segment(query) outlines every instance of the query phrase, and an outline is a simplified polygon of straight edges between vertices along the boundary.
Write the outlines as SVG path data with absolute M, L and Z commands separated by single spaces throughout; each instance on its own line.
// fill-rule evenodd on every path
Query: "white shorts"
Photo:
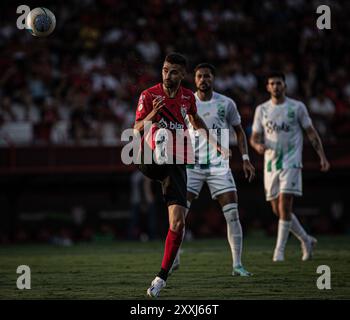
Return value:
M 267 172 L 265 169 L 264 176 L 264 183 L 266 200 L 269 201 L 277 198 L 280 193 L 286 193 L 293 194 L 297 196 L 302 196 L 302 175 L 301 168 L 289 168 L 287 169 L 282 169 L 282 170 Z
M 234 179 L 231 170 L 227 170 L 224 174 L 214 174 L 209 172 L 209 170 L 193 169 L 187 169 L 187 191 L 193 193 L 197 198 L 205 182 L 207 183 L 213 199 L 216 199 L 218 195 L 228 192 L 233 191 L 237 191 Z

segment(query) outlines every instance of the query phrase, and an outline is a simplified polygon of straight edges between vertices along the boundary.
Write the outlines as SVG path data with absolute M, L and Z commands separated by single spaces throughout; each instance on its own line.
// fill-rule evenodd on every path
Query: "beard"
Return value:
M 176 83 L 172 82 L 174 81 L 169 80 L 165 80 L 163 83 L 166 88 L 170 89 L 176 87 Z
M 205 84 L 201 84 L 201 85 L 197 87 L 197 91 L 198 90 L 202 92 L 206 92 L 205 93 L 211 90 L 211 87 L 209 85 Z
M 278 99 L 282 97 L 283 95 L 283 91 L 277 91 L 279 92 L 275 92 L 274 91 L 273 96 Z

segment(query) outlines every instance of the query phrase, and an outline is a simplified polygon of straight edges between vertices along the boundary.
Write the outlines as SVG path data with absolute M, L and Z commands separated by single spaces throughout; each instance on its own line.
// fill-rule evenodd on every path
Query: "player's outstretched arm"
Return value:
M 253 131 L 251 136 L 250 139 L 250 143 L 253 148 L 261 155 L 263 155 L 266 149 L 266 147 L 262 142 L 262 134 L 261 134 L 257 132 Z
M 248 152 L 248 148 L 246 136 L 244 131 L 241 125 L 236 125 L 238 126 L 233 126 L 234 129 L 237 137 L 237 141 L 239 149 L 241 153 L 243 161 L 243 168 L 245 175 L 245 177 L 249 179 L 249 183 L 255 176 L 255 170 L 254 166 L 250 163 Z
M 320 138 L 315 128 L 312 125 L 306 129 L 307 136 L 318 155 L 320 159 L 321 171 L 325 172 L 329 170 L 330 166 L 330 165 L 326 157 L 322 143 Z

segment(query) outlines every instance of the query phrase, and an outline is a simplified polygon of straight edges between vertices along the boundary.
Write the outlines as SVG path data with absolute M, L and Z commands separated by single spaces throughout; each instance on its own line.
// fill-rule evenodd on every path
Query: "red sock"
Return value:
M 182 232 L 177 233 L 169 229 L 168 232 L 166 239 L 165 245 L 165 249 L 163 258 L 162 263 L 162 269 L 169 271 L 174 261 L 179 248 L 182 242 Z

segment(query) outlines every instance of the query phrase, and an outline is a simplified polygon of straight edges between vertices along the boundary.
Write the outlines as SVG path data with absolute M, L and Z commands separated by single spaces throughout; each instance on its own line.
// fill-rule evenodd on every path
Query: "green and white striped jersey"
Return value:
M 312 125 L 306 106 L 300 101 L 286 97 L 283 104 L 274 105 L 270 99 L 257 107 L 255 111 L 253 126 L 253 131 L 263 134 L 265 144 L 267 148 L 264 157 L 264 168 L 269 172 L 282 169 L 291 168 L 302 168 L 303 133 L 302 128 L 306 129 Z
M 231 99 L 223 95 L 216 92 L 214 92 L 210 101 L 202 101 L 198 98 L 197 93 L 195 95 L 198 115 L 203 119 L 211 133 L 215 137 L 227 148 L 229 147 L 230 129 L 233 126 L 239 125 L 241 122 L 241 118 L 237 109 L 235 102 Z M 188 168 L 193 168 L 208 169 L 211 173 L 226 172 L 229 168 L 229 159 L 224 160 L 221 155 L 212 145 L 189 124 L 189 131 L 193 148 L 195 152 L 195 165 L 189 165 Z

